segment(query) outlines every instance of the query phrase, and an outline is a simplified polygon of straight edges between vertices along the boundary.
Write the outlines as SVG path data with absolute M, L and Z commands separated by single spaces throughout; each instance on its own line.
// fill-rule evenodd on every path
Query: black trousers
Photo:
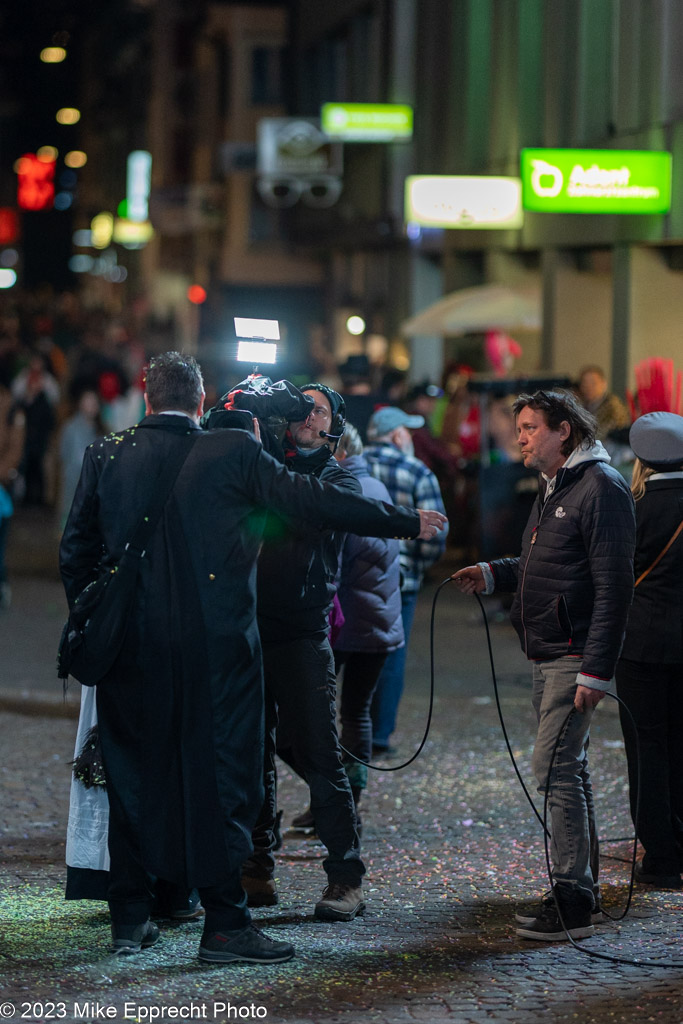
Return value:
M 341 729 L 341 743 L 344 748 L 363 761 L 370 762 L 372 753 L 373 725 L 371 715 L 371 706 L 378 679 L 387 657 L 387 652 L 345 651 L 334 650 L 336 674 L 342 673 L 342 689 L 340 707 Z M 344 762 L 352 787 L 360 789 L 366 788 L 368 768 L 344 754 Z
M 109 802 L 108 846 L 110 855 L 110 867 L 107 897 L 112 923 L 116 925 L 138 925 L 148 919 L 154 901 L 157 878 L 146 870 L 142 853 L 136 813 L 136 801 L 130 797 L 139 785 L 134 772 L 118 762 L 114 752 L 116 745 L 111 741 L 110 729 L 116 730 L 116 720 L 110 721 L 103 711 L 101 700 L 98 704 L 99 729 Z M 209 887 L 197 887 L 206 913 L 204 929 L 206 934 L 245 927 L 251 920 L 246 897 L 241 885 L 241 864 L 226 864 L 224 877 L 219 884 Z M 188 879 L 188 888 L 192 888 L 192 880 Z
M 148 920 L 154 899 L 157 879 L 145 870 L 135 832 L 108 782 L 110 809 L 109 828 L 110 876 L 107 898 L 113 925 L 137 925 Z M 222 884 L 210 887 L 199 887 L 198 892 L 206 913 L 203 930 L 207 935 L 217 931 L 233 930 L 245 927 L 251 919 L 246 903 L 247 898 L 241 886 L 241 869 L 235 866 Z
M 254 853 L 244 866 L 245 874 L 263 878 L 272 877 L 274 871 L 273 834 L 277 804 L 275 751 L 309 784 L 311 808 L 319 837 L 329 852 L 323 863 L 329 881 L 356 886 L 360 885 L 365 868 L 361 859 L 354 804 L 349 781 L 343 765 L 336 727 L 336 686 L 333 655 L 327 638 L 322 635 L 319 639 L 299 638 L 283 644 L 264 644 L 263 649 L 266 706 L 266 735 L 264 767 L 265 800 L 253 833 Z
M 636 822 L 637 772 L 637 755 L 636 738 L 631 720 L 620 706 L 620 716 L 624 738 L 628 767 L 631 813 L 638 837 L 645 850 L 642 867 L 646 873 L 677 875 L 683 868 L 683 664 L 656 664 L 620 659 L 616 671 L 617 693 L 628 707 L 635 721 L 640 749 L 640 800 Z

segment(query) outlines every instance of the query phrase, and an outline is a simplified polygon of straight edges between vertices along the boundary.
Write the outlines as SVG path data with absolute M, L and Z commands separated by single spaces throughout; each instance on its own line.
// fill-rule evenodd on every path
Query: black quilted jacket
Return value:
M 584 453 L 576 466 L 560 468 L 555 489 L 544 503 L 541 494 L 532 511 L 523 536 L 521 557 L 514 559 L 500 559 L 491 563 L 497 589 L 516 591 L 510 617 L 528 657 L 533 660 L 548 660 L 571 654 L 582 658 L 581 673 L 603 680 L 611 679 L 622 644 L 626 622 L 633 593 L 633 557 L 635 541 L 634 502 L 625 480 L 606 462 L 601 446 Z

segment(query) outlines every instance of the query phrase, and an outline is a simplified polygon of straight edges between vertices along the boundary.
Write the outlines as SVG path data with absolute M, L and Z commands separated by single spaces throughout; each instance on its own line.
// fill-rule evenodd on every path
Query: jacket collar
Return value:
M 586 447 L 582 445 L 576 447 L 570 454 L 557 472 L 555 477 L 551 479 L 541 472 L 541 476 L 545 484 L 542 490 L 542 500 L 544 501 L 565 483 L 565 477 L 568 472 L 574 474 L 588 464 L 594 462 L 611 462 L 611 457 L 600 441 L 596 441 L 592 446 Z
M 145 428 L 162 429 L 177 433 L 186 433 L 190 430 L 196 430 L 200 432 L 201 428 L 188 416 L 168 415 L 161 413 L 146 416 L 138 423 L 137 428 Z

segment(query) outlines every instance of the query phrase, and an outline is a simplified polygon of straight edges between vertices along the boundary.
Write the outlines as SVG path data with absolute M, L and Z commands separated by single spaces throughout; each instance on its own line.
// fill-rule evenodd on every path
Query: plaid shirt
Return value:
M 393 444 L 381 442 L 364 448 L 363 455 L 373 476 L 384 483 L 394 504 L 418 508 L 435 510 L 446 514 L 437 478 L 419 459 L 403 452 Z M 424 572 L 441 557 L 445 548 L 447 528 L 431 540 L 400 540 L 400 561 L 402 580 L 401 591 L 410 592 L 419 590 Z

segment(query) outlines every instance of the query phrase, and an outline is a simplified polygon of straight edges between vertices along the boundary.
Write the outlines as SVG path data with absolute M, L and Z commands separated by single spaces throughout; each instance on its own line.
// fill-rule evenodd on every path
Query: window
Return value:
M 253 105 L 280 105 L 283 101 L 283 70 L 282 49 L 271 47 L 255 47 L 252 52 L 251 101 Z

